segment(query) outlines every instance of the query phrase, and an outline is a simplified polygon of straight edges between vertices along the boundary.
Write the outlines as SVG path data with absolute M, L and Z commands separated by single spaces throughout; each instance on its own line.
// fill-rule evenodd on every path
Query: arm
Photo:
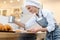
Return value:
M 36 19 L 34 16 L 30 19 L 28 19 L 30 20 L 25 23 L 25 28 L 28 29 L 32 27 L 32 25 L 33 25 L 37 22 L 35 21 Z
M 20 27 L 21 27 L 25 28 L 25 24 L 21 23 L 22 22 L 15 21 L 14 23 L 18 25 Z
M 46 14 L 44 11 L 44 16 L 45 16 L 48 22 L 48 24 L 46 28 L 38 27 L 30 29 L 30 31 L 35 33 L 39 31 L 43 31 L 41 32 L 48 31 L 49 32 L 54 31 L 55 27 L 55 21 L 51 13 L 51 12 L 48 11 Z
M 27 29 L 31 27 L 29 26 L 32 26 L 35 22 L 36 18 L 34 17 L 31 18 L 31 19 L 24 24 L 20 22 L 15 21 L 15 25 L 16 24 L 19 26 Z

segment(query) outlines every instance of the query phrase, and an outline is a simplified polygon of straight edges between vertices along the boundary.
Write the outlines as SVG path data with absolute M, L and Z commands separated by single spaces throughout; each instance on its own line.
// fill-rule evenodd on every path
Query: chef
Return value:
M 35 33 L 39 31 L 44 31 L 42 32 L 46 31 L 47 32 L 46 39 L 47 40 L 60 40 L 60 29 L 56 23 L 56 22 L 52 14 L 54 13 L 48 10 L 44 9 L 43 9 L 42 5 L 36 0 L 26 0 L 26 3 L 25 1 L 24 6 L 27 10 L 28 11 L 32 14 L 34 14 L 34 16 L 30 19 L 27 21 L 28 22 L 24 24 L 20 22 L 15 21 L 15 24 L 20 25 L 18 26 L 22 27 L 26 29 L 30 28 L 33 24 L 37 23 L 41 26 L 39 27 L 36 26 L 35 28 L 33 28 L 30 29 L 28 30 Z

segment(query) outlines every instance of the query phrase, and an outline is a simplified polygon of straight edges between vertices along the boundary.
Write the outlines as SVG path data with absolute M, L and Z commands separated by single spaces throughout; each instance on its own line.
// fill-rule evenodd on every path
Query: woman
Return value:
M 57 25 L 55 21 L 53 15 L 52 17 L 52 12 L 47 10 L 42 9 L 42 7 L 38 1 L 34 0 L 26 0 L 25 4 L 24 5 L 27 9 L 27 10 L 33 14 L 35 15 L 25 24 L 24 24 L 20 22 L 15 21 L 15 25 L 16 24 L 24 28 L 28 28 L 36 22 L 37 23 L 42 27 L 39 27 L 33 28 L 28 31 L 30 31 L 35 33 L 39 31 L 46 31 L 47 33 L 46 40 L 60 40 L 60 30 L 59 32 L 60 29 Z

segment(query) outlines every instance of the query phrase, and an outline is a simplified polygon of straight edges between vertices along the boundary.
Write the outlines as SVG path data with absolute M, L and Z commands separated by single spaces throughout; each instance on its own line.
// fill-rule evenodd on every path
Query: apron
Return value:
M 55 24 L 55 30 L 51 32 L 47 32 L 46 36 L 46 40 L 60 40 L 60 27 L 59 29 L 58 25 Z M 37 23 L 44 28 L 47 27 L 48 23 L 47 19 L 43 16 L 42 12 L 41 11 L 42 17 L 42 19 L 38 21 L 36 20 Z

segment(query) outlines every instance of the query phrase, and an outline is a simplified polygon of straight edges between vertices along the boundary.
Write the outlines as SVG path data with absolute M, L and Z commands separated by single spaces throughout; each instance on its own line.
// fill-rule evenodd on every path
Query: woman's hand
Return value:
M 26 30 L 31 32 L 33 33 L 36 33 L 41 30 L 42 30 L 42 27 L 36 27 L 34 28 L 33 28 L 29 30 Z
M 47 31 L 47 28 L 40 27 L 36 27 L 28 30 L 27 31 L 34 33 L 36 33 L 40 31 L 44 32 Z

